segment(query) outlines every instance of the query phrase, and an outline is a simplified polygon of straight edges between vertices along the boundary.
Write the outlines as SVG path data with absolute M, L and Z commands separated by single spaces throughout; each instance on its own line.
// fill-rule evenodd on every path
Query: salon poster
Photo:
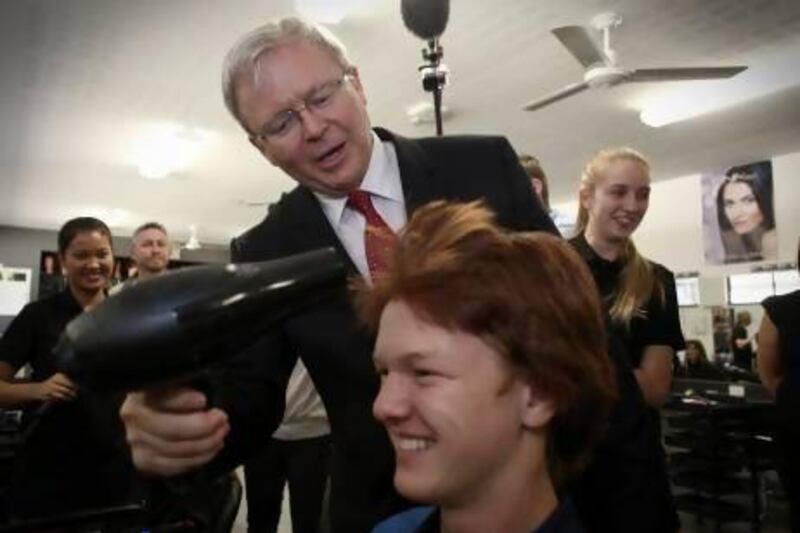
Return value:
M 777 260 L 777 243 L 773 196 L 772 165 L 770 161 L 762 161 L 732 167 L 719 172 L 701 175 L 704 250 L 706 262 L 712 264 L 722 264 Z

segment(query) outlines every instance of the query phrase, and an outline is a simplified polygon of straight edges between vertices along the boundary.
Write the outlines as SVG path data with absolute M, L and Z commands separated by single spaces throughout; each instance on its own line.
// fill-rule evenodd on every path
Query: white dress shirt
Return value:
M 397 155 L 394 145 L 390 142 L 382 142 L 374 132 L 372 151 L 367 171 L 359 188 L 369 193 L 374 207 L 392 230 L 397 233 L 404 227 L 407 218 Z M 324 213 L 334 231 L 358 270 L 367 280 L 371 281 L 366 255 L 364 240 L 366 221 L 361 213 L 347 206 L 347 198 L 334 198 L 315 192 Z

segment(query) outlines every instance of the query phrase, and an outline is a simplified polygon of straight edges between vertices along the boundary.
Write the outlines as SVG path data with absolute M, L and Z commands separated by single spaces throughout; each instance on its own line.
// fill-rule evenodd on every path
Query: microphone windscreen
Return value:
M 444 31 L 448 21 L 449 13 L 449 0 L 401 0 L 401 12 L 405 26 L 413 33 L 422 39 L 429 40 L 439 37 Z

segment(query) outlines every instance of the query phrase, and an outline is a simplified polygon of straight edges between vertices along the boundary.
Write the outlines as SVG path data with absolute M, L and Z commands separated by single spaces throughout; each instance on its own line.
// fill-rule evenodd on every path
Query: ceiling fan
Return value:
M 601 50 L 593 39 L 588 28 L 581 26 L 566 26 L 553 29 L 552 32 L 559 40 L 586 69 L 583 81 L 569 85 L 556 92 L 528 103 L 522 108 L 527 111 L 536 110 L 590 88 L 615 86 L 622 83 L 635 82 L 686 81 L 730 78 L 746 70 L 747 66 L 711 67 L 647 68 L 641 69 L 627 69 L 618 64 L 616 54 L 611 47 L 610 40 L 611 28 L 618 26 L 622 23 L 622 17 L 615 13 L 607 12 L 594 16 L 591 22 L 593 28 L 601 32 L 603 37 L 603 46 Z

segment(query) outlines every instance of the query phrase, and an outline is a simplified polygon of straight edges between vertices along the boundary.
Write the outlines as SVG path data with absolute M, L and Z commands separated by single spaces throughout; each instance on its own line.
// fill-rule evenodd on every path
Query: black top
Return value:
M 733 329 L 732 334 L 731 347 L 733 354 L 733 362 L 736 366 L 752 372 L 752 360 L 753 356 L 752 343 L 748 341 L 744 346 L 739 347 L 736 342 L 738 340 L 744 340 L 748 338 L 748 332 L 745 326 L 737 325 Z
M 650 297 L 641 313 L 634 314 L 628 327 L 622 324 L 611 323 L 612 330 L 626 345 L 631 364 L 635 368 L 639 368 L 646 347 L 652 345 L 668 345 L 676 351 L 683 349 L 685 344 L 681 330 L 674 276 L 668 269 L 657 263 L 649 261 L 656 277 L 664 289 L 664 302 L 654 295 Z M 618 290 L 623 265 L 621 261 L 609 261 L 598 255 L 581 234 L 569 241 L 588 264 L 600 292 L 606 315 L 612 306 Z
M 26 305 L 11 323 L 5 333 L 0 339 L 0 360 L 18 369 L 30 363 L 33 371 L 32 381 L 43 381 L 56 373 L 56 363 L 52 351 L 67 323 L 83 311 L 68 289 Z
M 686 364 L 680 367 L 677 375 L 684 378 L 695 379 L 718 380 L 720 381 L 725 380 L 725 375 L 721 369 L 709 361 L 700 361 L 693 363 L 687 361 Z
M 588 531 L 614 531 L 623 533 L 644 531 L 657 532 L 670 532 L 678 529 L 677 516 L 669 489 L 666 465 L 661 444 L 657 412 L 647 406 L 633 371 L 641 362 L 645 346 L 653 344 L 665 344 L 677 349 L 684 347 L 677 310 L 677 298 L 672 275 L 666 268 L 654 264 L 657 274 L 664 284 L 666 305 L 663 309 L 655 297 L 648 302 L 646 314 L 633 320 L 630 328 L 610 322 L 609 311 L 618 286 L 622 263 L 604 260 L 590 247 L 582 234 L 568 241 L 587 263 L 597 285 L 603 303 L 608 334 L 608 352 L 614 368 L 618 398 L 611 411 L 606 437 L 600 442 L 590 463 L 571 488 L 575 504 Z
M 36 517 L 40 518 L 90 508 L 98 508 L 124 502 L 128 495 L 132 471 L 124 443 L 124 432 L 118 414 L 121 397 L 83 395 L 79 394 L 75 400 L 68 402 L 56 402 L 45 407 L 40 404 L 26 405 L 23 421 L 24 441 L 16 461 L 8 497 L 11 514 L 18 518 Z M 0 360 L 16 368 L 31 364 L 33 381 L 44 381 L 56 372 L 56 361 L 52 351 L 67 323 L 83 311 L 68 288 L 56 294 L 26 305 L 9 326 L 0 341 Z
M 764 300 L 763 305 L 768 316 L 778 330 L 780 358 L 784 374 L 782 386 L 789 386 L 800 393 L 800 332 L 797 327 L 800 323 L 800 290 L 788 294 L 770 297 Z

